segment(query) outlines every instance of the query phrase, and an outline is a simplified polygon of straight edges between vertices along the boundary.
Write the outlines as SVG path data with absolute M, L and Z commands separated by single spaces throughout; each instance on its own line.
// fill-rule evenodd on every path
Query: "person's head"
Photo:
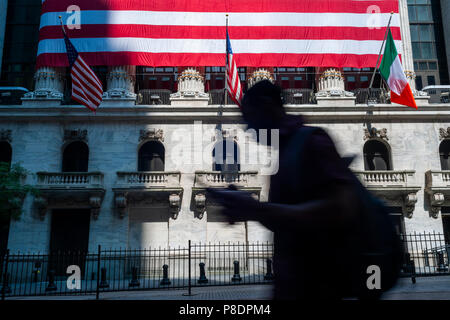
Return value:
M 248 124 L 249 129 L 254 129 L 258 131 L 260 129 L 278 129 L 285 114 L 281 94 L 281 88 L 273 84 L 268 79 L 255 84 L 254 86 L 247 91 L 242 100 L 241 104 L 244 121 Z

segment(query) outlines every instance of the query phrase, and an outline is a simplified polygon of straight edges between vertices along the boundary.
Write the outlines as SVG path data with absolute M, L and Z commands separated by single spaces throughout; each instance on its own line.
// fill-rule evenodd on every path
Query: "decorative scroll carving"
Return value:
M 409 194 L 405 196 L 403 208 L 403 212 L 405 216 L 406 217 L 410 219 L 412 218 L 415 207 L 416 202 L 417 204 L 418 197 L 417 199 L 417 194 L 413 193 L 409 193 Z
M 318 92 L 315 97 L 320 97 L 324 98 L 329 97 L 354 97 L 354 93 L 345 91 L 345 86 L 344 77 L 342 73 L 339 69 L 333 68 L 329 68 L 322 72 L 318 80 Z
M 82 141 L 87 143 L 88 141 L 88 131 L 86 130 L 76 129 L 78 130 L 65 130 L 64 133 L 64 140 L 65 142 L 72 141 Z
M 195 197 L 195 207 L 194 209 L 195 217 L 201 220 L 203 217 L 206 210 L 206 196 L 203 194 L 197 194 Z
M 274 79 L 270 72 L 267 70 L 263 68 L 259 68 L 261 69 L 258 69 L 254 72 L 252 74 L 249 78 L 248 81 L 248 87 L 250 88 L 260 81 L 267 80 L 273 83 L 274 83 Z
M 97 220 L 99 215 L 102 201 L 102 196 L 100 195 L 91 195 L 89 199 L 89 204 L 91 207 L 91 213 L 95 221 L 96 220 Z
M 178 91 L 170 96 L 171 100 L 176 99 L 185 98 L 196 99 L 200 98 L 209 99 L 209 94 L 205 93 L 204 86 L 204 79 L 201 75 L 196 69 L 192 68 L 188 68 L 182 72 L 178 78 Z
M 0 130 L 0 141 L 6 141 L 10 143 L 12 142 L 12 130 Z
M 140 136 L 139 140 L 141 141 L 150 140 L 155 140 L 159 141 L 164 142 L 164 131 L 161 129 L 155 130 L 157 129 L 152 129 L 148 130 L 141 130 L 140 132 Z
M 119 215 L 122 220 L 125 216 L 127 212 L 127 194 L 125 193 L 116 193 L 115 198 L 115 205 L 119 214 Z
M 431 195 L 430 196 L 431 208 L 430 213 L 430 217 L 435 218 L 433 219 L 438 219 L 441 208 L 444 204 L 445 200 L 445 197 L 443 193 L 435 193 Z
M 180 195 L 176 194 L 171 194 L 169 197 L 169 208 L 172 219 L 176 220 L 178 216 L 181 209 L 181 200 Z
M 364 130 L 364 139 L 365 141 L 370 139 L 377 138 L 379 138 L 388 141 L 389 139 L 387 135 L 387 129 L 385 128 L 379 130 L 376 128 L 371 128 L 370 131 L 366 128 Z

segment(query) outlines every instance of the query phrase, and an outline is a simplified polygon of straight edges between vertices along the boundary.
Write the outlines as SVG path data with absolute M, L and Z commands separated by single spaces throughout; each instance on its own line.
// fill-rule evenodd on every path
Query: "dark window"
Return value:
M 435 77 L 436 76 L 427 76 L 428 85 L 431 86 L 429 85 L 434 85 L 436 84 Z
M 213 153 L 213 171 L 232 172 L 236 172 L 240 171 L 240 165 L 239 160 L 240 158 L 238 145 L 232 140 L 224 140 L 217 143 L 214 148 Z
M 450 170 L 450 157 L 449 159 L 450 151 L 450 140 L 447 139 L 441 142 L 439 149 L 441 166 L 441 170 Z
M 90 209 L 64 209 L 62 210 L 53 210 L 51 222 L 50 247 L 50 255 L 49 260 L 50 268 L 53 269 L 58 276 L 66 276 L 67 267 L 71 265 L 79 265 L 83 275 L 84 273 L 86 254 L 88 251 L 90 218 Z
M 422 76 L 417 76 L 415 80 L 416 84 L 416 88 L 419 90 L 421 90 L 423 87 L 423 83 Z
M 138 161 L 138 171 L 165 171 L 165 149 L 162 143 L 155 141 L 150 141 L 143 144 L 139 150 Z
M 12 154 L 12 149 L 9 143 L 5 141 L 1 141 L 0 144 L 0 162 L 11 164 Z
M 81 141 L 77 141 L 71 143 L 65 147 L 63 154 L 63 159 L 62 172 L 88 172 L 89 150 L 87 144 Z
M 376 140 L 369 140 L 364 146 L 364 158 L 365 170 L 370 171 L 377 171 L 392 170 L 390 159 L 390 154 L 387 146 L 383 142 Z
M 404 218 L 401 207 L 389 207 L 390 218 L 392 222 L 397 233 L 398 234 L 405 234 L 406 232 Z
M 442 215 L 443 226 L 444 236 L 445 234 L 445 239 L 447 244 L 450 244 L 450 215 Z

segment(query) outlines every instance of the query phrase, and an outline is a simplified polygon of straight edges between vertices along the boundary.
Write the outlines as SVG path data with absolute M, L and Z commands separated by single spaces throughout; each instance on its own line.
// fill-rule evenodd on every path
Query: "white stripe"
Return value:
M 224 40 L 197 39 L 155 39 L 133 38 L 78 38 L 71 40 L 79 52 L 132 52 L 175 53 L 221 53 L 225 52 L 226 46 Z M 329 53 L 338 54 L 354 54 L 358 55 L 371 54 L 378 54 L 383 41 L 329 40 L 267 40 L 233 40 L 233 48 L 235 52 L 242 53 L 281 53 L 314 54 L 325 54 Z M 66 51 L 64 40 L 60 39 L 47 39 L 39 42 L 38 51 L 38 55 L 44 53 L 65 53 Z M 402 41 L 395 41 L 398 49 L 402 48 Z
M 397 56 L 390 68 L 390 75 L 388 81 L 389 88 L 393 91 L 398 95 L 402 95 L 401 94 L 408 83 L 407 79 L 402 67 L 399 57 Z
M 229 13 L 229 17 L 230 25 L 235 26 L 312 26 L 319 27 L 323 26 L 358 27 L 385 27 L 388 23 L 390 13 L 379 14 L 374 20 L 374 14 L 370 13 L 359 14 L 357 13 L 282 13 L 274 12 L 252 13 Z M 143 11 L 107 10 L 101 11 L 91 10 L 81 10 L 81 25 L 86 24 L 123 24 L 127 25 L 131 23 L 139 25 L 166 25 L 189 26 L 225 26 L 224 13 L 218 12 L 179 12 Z M 62 16 L 65 22 L 73 13 L 61 12 L 47 12 L 42 15 L 40 27 L 51 26 L 59 26 L 60 22 L 58 16 Z M 391 26 L 396 27 L 400 27 L 400 21 L 399 14 L 394 14 L 392 21 Z

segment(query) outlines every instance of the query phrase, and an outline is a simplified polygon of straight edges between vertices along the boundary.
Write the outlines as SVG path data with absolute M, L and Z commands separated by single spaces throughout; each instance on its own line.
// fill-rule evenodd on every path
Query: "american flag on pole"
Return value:
M 240 80 L 237 66 L 234 58 L 230 40 L 229 35 L 227 29 L 227 66 L 226 64 L 227 72 L 227 89 L 232 99 L 236 104 L 240 106 L 240 103 L 243 96 L 243 93 Z
M 391 29 L 396 46 L 402 54 L 399 7 L 399 0 L 164 0 L 46 0 L 42 6 L 37 66 L 67 67 L 64 44 L 58 22 L 58 15 L 67 23 L 76 23 L 78 16 L 81 28 L 71 27 L 71 41 L 90 66 L 98 65 L 107 66 L 121 65 L 177 67 L 182 66 L 225 66 L 225 22 L 223 17 L 226 12 L 233 23 L 228 30 L 233 42 L 234 55 L 241 67 L 339 67 L 372 68 L 376 63 L 385 34 L 388 21 L 393 11 Z M 80 12 L 68 12 L 68 7 L 80 7 Z
M 64 34 L 64 38 L 69 62 L 72 81 L 72 99 L 89 108 L 90 110 L 95 112 L 99 105 L 101 104 L 102 100 L 103 91 L 101 82 L 92 70 L 81 57 L 65 33 Z

